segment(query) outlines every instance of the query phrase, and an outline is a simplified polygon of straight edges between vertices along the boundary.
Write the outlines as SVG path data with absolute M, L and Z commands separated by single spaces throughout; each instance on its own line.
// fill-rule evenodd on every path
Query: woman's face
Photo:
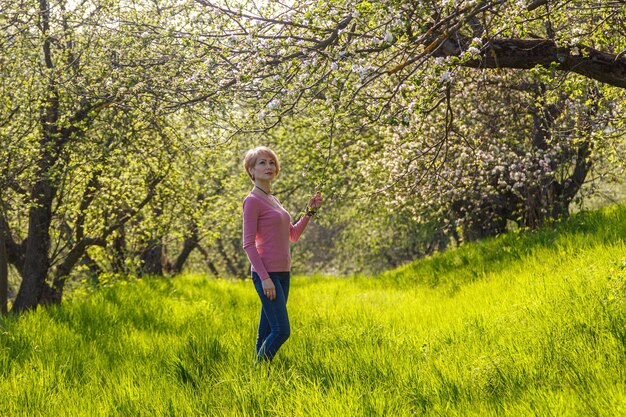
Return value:
M 274 160 L 266 156 L 261 155 L 257 159 L 254 166 L 251 170 L 251 174 L 255 180 L 265 180 L 270 181 L 274 179 L 276 175 L 276 164 Z

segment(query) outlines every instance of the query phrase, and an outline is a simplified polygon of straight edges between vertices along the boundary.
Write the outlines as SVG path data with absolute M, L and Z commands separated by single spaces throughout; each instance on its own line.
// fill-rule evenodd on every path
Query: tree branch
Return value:
M 155 195 L 155 187 L 163 180 L 163 176 L 154 175 L 149 181 L 147 194 L 141 202 L 133 209 L 124 214 L 118 221 L 105 230 L 99 238 L 82 238 L 76 243 L 68 253 L 62 263 L 58 265 L 54 274 L 53 287 L 58 293 L 62 292 L 64 283 L 75 264 L 81 259 L 88 247 L 95 245 L 104 246 L 106 238 L 112 233 L 134 217 Z
M 115 97 L 111 96 L 97 103 L 89 105 L 90 104 L 85 105 L 70 118 L 68 122 L 68 127 L 60 129 L 62 141 L 64 143 L 70 139 L 75 134 L 84 130 L 80 125 L 81 122 L 95 118 L 100 111 L 111 105 L 115 101 Z
M 548 0 L 536 0 L 527 6 L 527 11 L 532 11 L 542 6 L 542 5 L 546 5 L 548 2 Z
M 100 187 L 100 180 L 101 170 L 93 172 L 86 186 L 79 206 L 78 215 L 75 228 L 77 241 L 83 240 L 84 236 L 84 224 L 86 212 L 96 195 L 97 191 Z
M 554 66 L 557 70 L 571 72 L 611 85 L 622 88 L 626 88 L 626 58 L 613 54 L 605 53 L 589 47 L 583 46 L 564 48 L 558 47 L 554 41 L 546 40 L 491 39 L 485 47 L 483 54 L 479 58 L 466 61 L 459 65 L 474 68 L 496 68 L 531 69 L 538 65 L 548 68 Z M 458 36 L 454 38 L 447 38 L 443 47 L 433 51 L 432 56 L 440 57 L 461 56 L 472 40 Z
M 127 222 L 131 219 L 146 205 L 150 202 L 155 195 L 156 187 L 165 177 L 161 175 L 154 175 L 149 181 L 147 194 L 141 202 L 133 209 L 128 211 L 121 216 L 118 221 L 105 230 L 102 234 L 101 239 L 105 239 L 113 232 L 121 227 Z

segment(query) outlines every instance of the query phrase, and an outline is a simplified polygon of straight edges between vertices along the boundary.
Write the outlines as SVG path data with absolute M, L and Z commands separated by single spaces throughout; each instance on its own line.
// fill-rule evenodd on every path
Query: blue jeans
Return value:
M 262 305 L 258 329 L 258 335 L 255 348 L 256 360 L 261 361 L 271 360 L 285 341 L 290 337 L 290 326 L 286 303 L 288 298 L 290 283 L 290 271 L 286 272 L 269 272 L 270 278 L 274 283 L 276 290 L 276 298 L 271 302 L 264 294 L 260 277 L 256 272 L 252 272 L 252 279 L 256 290 L 261 301 Z

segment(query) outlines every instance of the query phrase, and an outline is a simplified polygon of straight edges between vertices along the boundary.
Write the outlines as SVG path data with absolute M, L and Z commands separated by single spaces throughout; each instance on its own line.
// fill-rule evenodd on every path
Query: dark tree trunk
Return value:
M 183 244 L 183 248 L 181 252 L 176 259 L 170 270 L 171 274 L 177 274 L 181 273 L 184 266 L 189 256 L 193 250 L 197 247 L 198 243 L 198 230 L 195 224 L 192 228 L 190 236 L 186 237 Z
M 480 204 L 480 207 L 470 209 L 471 212 L 479 214 L 465 222 L 462 228 L 462 241 L 469 242 L 495 236 L 505 232 L 506 228 L 507 211 L 512 209 L 510 204 L 500 202 L 486 201 Z M 467 208 L 464 201 L 458 201 L 451 205 L 452 213 L 458 218 L 465 218 L 463 209 Z
M 126 272 L 126 240 L 125 227 L 123 226 L 118 229 L 117 234 L 113 240 L 112 244 L 110 247 L 111 264 L 111 268 L 114 273 L 121 273 Z
M 15 267 L 19 274 L 21 275 L 23 271 L 24 259 L 24 249 L 22 244 L 18 244 L 13 238 L 10 228 L 2 211 L 0 209 L 0 238 L 3 239 L 7 257 L 7 262 Z
M 219 277 L 219 272 L 216 267 L 214 263 L 211 259 L 207 251 L 198 243 L 196 247 L 201 254 L 202 254 L 209 269 L 214 275 L 215 277 Z
M 195 247 L 197 242 L 192 238 L 186 238 L 183 244 L 183 249 L 176 259 L 174 263 L 171 268 L 171 274 L 180 274 L 189 256 Z
M 32 195 L 32 203 L 29 215 L 28 235 L 26 243 L 22 280 L 16 299 L 13 305 L 13 310 L 17 312 L 33 309 L 41 302 L 45 303 L 47 301 L 44 296 L 48 295 L 46 280 L 50 267 L 49 251 L 50 243 L 51 206 L 54 194 L 54 189 L 47 179 L 48 173 L 48 166 L 37 175 L 39 179 L 33 188 Z
M 246 273 L 247 265 L 247 257 L 237 256 L 237 254 L 241 254 L 242 243 L 241 240 L 235 239 L 231 239 L 231 245 L 233 248 L 235 256 L 234 256 L 238 271 L 240 271 L 240 275 L 243 277 L 247 276 L 247 271 Z
M 5 242 L 3 237 L 0 232 L 0 312 L 4 317 L 8 312 L 8 259 Z
M 157 239 L 151 239 L 148 243 L 147 247 L 140 254 L 141 265 L 140 272 L 140 276 L 147 275 L 152 275 L 163 276 L 163 246 Z
M 472 221 L 471 224 L 463 228 L 463 238 L 464 242 L 470 242 L 496 236 L 506 232 L 506 220 L 502 218 L 496 219 L 485 219 L 482 221 Z
M 592 167 L 592 162 L 589 158 L 591 155 L 591 145 L 589 140 L 584 140 L 579 146 L 577 150 L 577 157 L 574 169 L 570 177 L 564 181 L 562 188 L 562 204 L 569 208 L 569 205 L 582 186 L 588 174 Z
M 99 276 L 103 271 L 101 267 L 92 259 L 88 253 L 86 253 L 80 263 L 88 267 L 89 273 L 89 278 L 92 285 L 97 285 L 99 282 Z
M 226 264 L 228 270 L 233 277 L 238 277 L 242 275 L 240 271 L 236 267 L 230 256 L 227 253 L 224 247 L 222 239 L 218 238 L 216 240 L 218 252 L 219 252 Z
M 587 136 L 570 156 L 575 165 L 572 174 L 561 183 L 555 178 L 548 179 L 544 184 L 540 184 L 534 192 L 534 200 L 528 204 L 534 206 L 527 217 L 525 227 L 537 228 L 549 220 L 554 220 L 568 216 L 570 204 L 582 186 L 592 165 L 589 159 L 591 152 L 592 117 L 597 113 L 597 107 L 592 107 L 587 116 Z M 566 97 L 561 97 L 560 104 L 554 105 L 545 105 L 542 112 L 533 113 L 535 131 L 534 144 L 536 148 L 544 150 L 548 148 L 548 141 L 551 137 L 555 121 L 563 111 Z M 591 89 L 590 95 L 596 98 L 597 91 Z M 552 161 L 552 169 L 557 170 L 556 162 Z M 542 87 L 542 95 L 544 91 Z
M 206 262 L 208 267 L 215 277 L 219 277 L 219 273 L 215 265 L 210 259 L 206 259 Z
M 57 266 L 54 272 L 54 280 L 51 288 L 50 301 L 52 303 L 59 304 L 62 299 L 65 284 L 70 273 L 76 264 L 85 256 L 86 250 L 92 243 L 92 239 L 81 239 L 69 252 L 61 264 Z

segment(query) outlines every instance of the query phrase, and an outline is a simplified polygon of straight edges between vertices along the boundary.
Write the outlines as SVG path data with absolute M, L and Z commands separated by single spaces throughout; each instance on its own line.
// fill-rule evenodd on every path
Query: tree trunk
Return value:
M 99 285 L 99 276 L 103 271 L 101 267 L 94 261 L 88 253 L 85 253 L 82 260 L 81 259 L 81 264 L 86 265 L 89 271 L 89 277 L 91 285 Z
M 92 243 L 91 239 L 83 239 L 72 248 L 66 256 L 62 263 L 57 266 L 54 272 L 54 278 L 52 286 L 50 288 L 49 302 L 57 304 L 61 303 L 65 284 L 70 273 L 74 267 L 86 254 L 86 250 Z
M 189 256 L 193 250 L 196 246 L 196 241 L 192 238 L 186 238 L 183 245 L 183 249 L 176 259 L 176 260 L 172 266 L 171 271 L 172 274 L 180 274 Z
M 46 281 L 50 267 L 49 251 L 50 241 L 51 207 L 54 193 L 54 189 L 47 178 L 46 172 L 42 169 L 38 175 L 39 179 L 33 188 L 32 194 L 32 203 L 29 215 L 29 222 L 28 235 L 26 243 L 25 258 L 21 284 L 13 308 L 14 312 L 19 312 L 35 308 L 43 300 L 44 290 L 47 286 Z
M 196 248 L 198 244 L 198 230 L 196 225 L 192 225 L 191 235 L 185 238 L 183 245 L 183 249 L 172 266 L 170 272 L 173 274 L 178 274 L 182 272 L 183 267 L 194 248 Z
M 209 255 L 207 251 L 198 243 L 197 242 L 196 247 L 198 250 L 203 256 L 208 267 L 215 277 L 219 277 L 219 272 L 216 267 L 213 261 L 211 260 Z
M 151 239 L 148 243 L 147 247 L 141 252 L 140 257 L 142 264 L 140 271 L 140 275 L 152 275 L 163 276 L 163 245 L 155 239 Z
M 231 243 L 234 251 L 234 256 L 237 268 L 243 278 L 247 276 L 247 257 L 242 256 L 238 256 L 238 254 L 241 254 L 242 242 L 238 239 L 231 239 Z
M 233 277 L 237 277 L 241 275 L 242 274 L 238 271 L 229 255 L 227 254 L 225 249 L 221 238 L 216 239 L 216 240 L 218 251 L 224 260 L 229 271 Z
M 123 226 L 119 228 L 117 233 L 113 240 L 112 244 L 109 248 L 111 259 L 111 268 L 114 273 L 122 273 L 126 272 L 126 238 L 125 227 Z
M 5 242 L 3 237 L 0 232 L 0 312 L 4 317 L 8 312 L 8 259 Z
M 488 200 L 481 202 L 479 207 L 469 208 L 475 215 L 463 224 L 461 236 L 464 243 L 471 242 L 498 235 L 506 232 L 506 226 L 507 210 L 510 210 L 509 205 Z M 467 208 L 465 201 L 461 201 L 452 202 L 451 206 L 452 212 L 457 219 L 465 218 L 464 210 L 462 209 Z

